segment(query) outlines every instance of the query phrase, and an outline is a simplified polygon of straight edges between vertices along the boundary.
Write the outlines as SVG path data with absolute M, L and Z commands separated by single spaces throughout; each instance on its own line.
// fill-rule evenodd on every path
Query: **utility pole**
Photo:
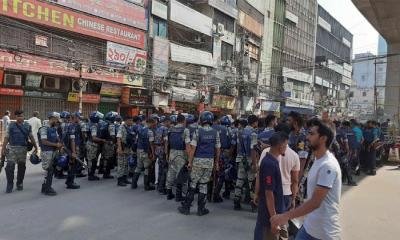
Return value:
M 82 63 L 79 63 L 79 88 L 80 86 L 79 91 L 79 112 L 82 113 L 83 107 L 82 101 L 83 95 L 83 91 L 84 83 L 82 77 Z

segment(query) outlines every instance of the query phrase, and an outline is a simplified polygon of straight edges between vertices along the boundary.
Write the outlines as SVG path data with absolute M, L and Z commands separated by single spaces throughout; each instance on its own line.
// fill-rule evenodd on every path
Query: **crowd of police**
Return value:
M 91 113 L 88 119 L 84 119 L 80 112 L 50 112 L 47 120 L 34 137 L 30 125 L 24 121 L 24 111 L 15 111 L 16 121 L 8 126 L 1 151 L 2 165 L 6 159 L 7 193 L 11 193 L 14 188 L 14 171 L 17 164 L 17 173 L 16 190 L 23 190 L 23 182 L 25 174 L 27 154 L 31 151 L 30 160 L 33 164 L 41 164 L 45 174 L 41 192 L 50 196 L 56 195 L 56 191 L 52 188 L 53 177 L 65 179 L 67 189 L 76 189 L 81 188 L 76 182 L 76 177 L 86 177 L 90 181 L 99 181 L 101 173 L 103 179 L 113 179 L 111 172 L 116 168 L 117 185 L 123 187 L 129 185 L 133 189 L 138 188 L 139 177 L 143 173 L 143 186 L 146 191 L 157 190 L 169 200 L 174 199 L 181 204 L 178 209 L 181 214 L 189 214 L 195 194 L 198 194 L 198 216 L 210 213 L 205 206 L 207 201 L 220 202 L 233 196 L 233 206 L 235 210 L 240 210 L 244 201 L 255 210 L 256 206 L 254 199 L 255 183 L 259 157 L 262 151 L 269 146 L 269 138 L 277 131 L 285 132 L 289 137 L 289 147 L 297 153 L 301 161 L 301 168 L 299 180 L 300 190 L 297 197 L 300 202 L 305 194 L 304 188 L 307 172 L 312 164 L 312 155 L 306 141 L 307 125 L 302 116 L 292 111 L 284 121 L 279 121 L 273 114 L 261 119 L 252 114 L 246 118 L 234 119 L 229 115 L 219 117 L 208 111 L 202 112 L 199 117 L 192 114 L 182 114 L 165 116 L 154 114 L 146 118 L 144 115 L 122 117 L 116 112 L 109 112 L 104 115 L 96 111 Z M 334 130 L 336 137 L 331 149 L 340 163 L 344 178 L 349 185 L 356 185 L 352 176 L 359 173 L 362 167 L 370 176 L 375 174 L 377 152 L 379 148 L 380 130 L 373 121 L 369 122 L 363 129 L 355 120 L 340 122 L 325 121 Z

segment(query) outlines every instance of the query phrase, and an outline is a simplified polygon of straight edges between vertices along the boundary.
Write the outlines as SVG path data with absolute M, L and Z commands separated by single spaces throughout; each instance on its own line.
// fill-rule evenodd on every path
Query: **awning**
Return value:
M 282 112 L 286 114 L 287 114 L 293 111 L 303 115 L 315 115 L 314 110 L 312 109 L 305 108 L 293 107 L 283 106 L 285 107 L 281 107 L 281 112 Z

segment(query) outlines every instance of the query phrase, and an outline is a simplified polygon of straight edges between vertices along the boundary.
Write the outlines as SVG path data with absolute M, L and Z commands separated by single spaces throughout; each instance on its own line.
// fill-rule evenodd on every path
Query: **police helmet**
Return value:
M 104 117 L 106 121 L 111 122 L 111 123 L 115 122 L 116 118 L 118 115 L 118 113 L 113 111 L 109 111 L 111 112 L 106 113 L 105 117 Z
M 166 118 L 167 117 L 163 115 L 161 116 L 160 117 L 160 121 L 161 123 L 165 122 Z
M 244 118 L 240 118 L 242 119 L 239 119 L 239 123 L 243 126 L 244 126 L 244 127 L 248 125 L 248 120 Z
M 221 125 L 228 126 L 230 126 L 231 125 L 231 121 L 229 117 L 227 116 L 223 116 L 220 120 Z
M 60 113 L 56 112 L 50 112 L 49 111 L 48 116 L 49 119 L 54 117 L 55 118 L 60 118 L 60 116 L 61 118 Z
M 128 158 L 128 163 L 129 167 L 136 167 L 137 165 L 137 157 L 132 155 L 131 154 Z
M 97 123 L 101 120 L 99 119 L 103 119 L 104 115 L 101 112 L 95 111 L 91 113 L 89 117 L 90 121 L 93 123 Z
M 144 121 L 146 118 L 143 114 L 139 114 L 141 115 L 138 115 L 139 121 Z
M 81 112 L 77 111 L 71 114 L 72 117 L 76 117 L 80 119 L 82 118 L 82 116 Z
M 202 112 L 200 116 L 200 120 L 201 124 L 212 124 L 214 120 L 214 116 L 213 113 L 212 113 L 208 111 L 203 111 L 205 112 Z
M 150 118 L 158 121 L 159 123 L 160 121 L 160 117 L 156 114 L 152 114 L 150 117 Z
M 32 153 L 30 157 L 30 161 L 33 165 L 37 165 L 37 164 L 41 163 L 42 159 L 35 153 Z
M 188 114 L 186 118 L 186 120 L 187 124 L 191 124 L 195 123 L 195 116 L 192 114 Z
M 122 120 L 122 116 L 118 114 L 115 118 L 115 121 L 121 122 Z
M 68 156 L 64 155 L 61 155 L 56 158 L 56 162 L 59 167 L 64 168 L 68 166 Z
M 170 123 L 176 124 L 177 122 L 177 115 L 171 115 L 169 118 L 169 120 L 172 122 Z
M 71 117 L 71 116 L 70 112 L 66 111 L 63 111 L 63 113 L 62 111 L 60 115 L 61 119 L 66 119 Z

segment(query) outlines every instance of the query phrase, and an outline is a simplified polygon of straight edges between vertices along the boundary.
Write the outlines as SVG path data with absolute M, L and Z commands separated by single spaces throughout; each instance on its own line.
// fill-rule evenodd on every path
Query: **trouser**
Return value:
M 88 163 L 88 168 L 89 168 L 88 172 L 89 176 L 94 176 L 97 167 L 98 155 L 98 144 L 96 144 L 92 142 L 88 142 L 86 146 L 87 157 Z
M 251 194 L 252 193 L 254 193 L 255 175 L 255 173 L 253 172 L 245 161 L 241 160 L 238 164 L 238 171 L 235 189 L 235 199 L 241 199 L 242 194 L 243 190 L 243 187 L 247 179 L 249 186 Z
M 355 148 L 353 149 L 349 149 L 350 153 L 350 167 L 355 170 L 357 170 L 359 168 L 360 162 L 360 150 L 359 148 Z
M 219 163 L 219 168 L 220 170 L 217 175 L 217 180 L 215 192 L 215 195 L 219 195 L 222 188 L 225 182 L 225 190 L 228 190 L 230 184 L 228 180 L 227 182 L 226 179 L 227 179 L 225 174 L 227 174 L 225 171 L 228 167 L 231 160 L 230 155 L 230 151 L 227 149 L 223 149 L 222 152 L 222 157 Z
M 194 158 L 192 166 L 192 170 L 190 174 L 191 184 L 190 182 L 190 187 L 195 190 L 198 185 L 199 190 L 199 194 L 200 193 L 207 195 L 207 185 L 210 180 L 212 173 L 213 169 L 213 165 L 214 159 L 202 158 Z
M 144 175 L 148 176 L 149 174 L 149 169 L 152 163 L 152 162 L 149 158 L 147 153 L 140 149 L 138 149 L 137 154 L 137 166 L 135 170 L 135 173 L 139 173 L 139 174 L 143 171 L 144 171 Z
M 25 146 L 8 146 L 8 148 L 6 152 L 7 163 L 5 169 L 6 172 L 8 185 L 13 186 L 14 176 L 15 166 L 17 163 L 17 186 L 22 185 L 23 183 L 24 178 L 26 169 L 27 150 Z
M 117 175 L 117 177 L 120 178 L 124 176 L 127 176 L 129 172 L 128 163 L 128 157 L 132 155 L 132 151 L 130 149 L 129 151 L 125 151 L 121 154 L 118 154 Z
M 315 238 L 311 236 L 311 235 L 307 233 L 304 227 L 302 227 L 298 232 L 296 236 L 295 240 L 321 240 L 316 238 Z
M 372 148 L 368 148 L 370 149 L 366 149 L 365 154 L 366 163 L 366 167 L 368 171 L 374 171 L 376 168 L 376 150 Z
M 172 185 L 173 186 L 175 181 L 177 180 L 177 184 L 184 184 L 182 183 L 184 182 L 178 181 L 178 174 L 180 173 L 182 169 L 185 165 L 187 161 L 187 156 L 184 150 L 170 150 L 168 162 L 168 169 L 167 174 L 166 189 L 172 189 Z
M 42 164 L 42 168 L 44 171 L 44 185 L 46 188 L 50 188 L 52 183 L 53 174 L 55 170 L 55 164 L 54 160 L 56 156 L 56 152 L 52 151 L 42 151 L 41 154 Z
M 103 170 L 104 174 L 109 175 L 110 171 L 112 168 L 114 163 L 115 151 L 115 144 L 112 142 L 107 142 L 103 144 L 102 151 L 101 156 L 102 154 L 103 163 L 101 164 L 100 162 L 100 166 L 104 169 L 100 169 Z

